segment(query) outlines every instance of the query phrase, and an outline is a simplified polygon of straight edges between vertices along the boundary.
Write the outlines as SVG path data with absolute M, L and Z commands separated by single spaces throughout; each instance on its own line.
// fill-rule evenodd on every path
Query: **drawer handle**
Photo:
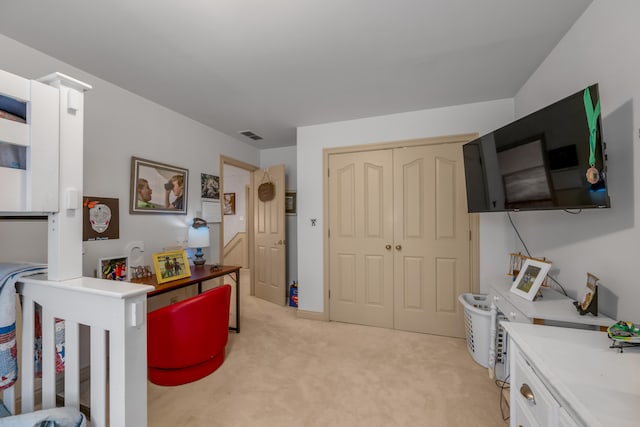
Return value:
M 528 400 L 531 401 L 534 405 L 536 404 L 534 394 L 529 385 L 525 383 L 524 382 L 520 389 L 520 393 Z

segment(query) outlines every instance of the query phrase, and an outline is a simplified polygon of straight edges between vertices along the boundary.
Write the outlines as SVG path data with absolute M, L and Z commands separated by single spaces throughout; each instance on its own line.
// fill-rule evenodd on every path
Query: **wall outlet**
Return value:
M 176 296 L 172 297 L 170 299 L 170 304 L 173 304 L 177 302 L 178 301 L 178 297 Z

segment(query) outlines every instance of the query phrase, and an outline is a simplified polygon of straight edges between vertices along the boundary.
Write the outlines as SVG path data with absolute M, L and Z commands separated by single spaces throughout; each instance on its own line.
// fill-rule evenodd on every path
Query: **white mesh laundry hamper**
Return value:
M 489 367 L 489 354 L 490 334 L 491 316 L 489 299 L 487 295 L 466 293 L 460 295 L 458 299 L 464 309 L 464 318 L 467 346 L 468 350 L 475 361 L 484 367 Z

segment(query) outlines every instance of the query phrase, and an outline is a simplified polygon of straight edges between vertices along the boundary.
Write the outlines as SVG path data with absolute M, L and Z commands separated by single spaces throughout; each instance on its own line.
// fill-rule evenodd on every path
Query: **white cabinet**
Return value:
M 612 343 L 605 332 L 509 322 L 501 322 L 508 335 L 511 354 L 511 368 L 510 423 L 511 427 L 528 426 L 554 427 L 603 426 L 629 427 L 638 425 L 637 409 L 640 405 L 640 347 L 626 348 L 623 353 L 609 347 Z

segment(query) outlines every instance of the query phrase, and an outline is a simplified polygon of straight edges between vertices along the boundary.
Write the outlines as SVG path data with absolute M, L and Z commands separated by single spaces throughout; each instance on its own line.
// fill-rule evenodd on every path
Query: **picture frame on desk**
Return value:
M 98 259 L 97 277 L 101 279 L 120 281 L 128 281 L 130 276 L 129 271 L 129 258 L 126 256 L 117 256 L 115 257 L 106 257 Z
M 529 301 L 533 301 L 541 285 L 545 279 L 551 267 L 551 263 L 530 259 L 526 259 L 518 275 L 512 285 L 510 291 L 515 294 Z
M 171 281 L 190 277 L 191 273 L 186 252 L 183 250 L 175 250 L 152 254 L 157 283 L 159 284 Z

